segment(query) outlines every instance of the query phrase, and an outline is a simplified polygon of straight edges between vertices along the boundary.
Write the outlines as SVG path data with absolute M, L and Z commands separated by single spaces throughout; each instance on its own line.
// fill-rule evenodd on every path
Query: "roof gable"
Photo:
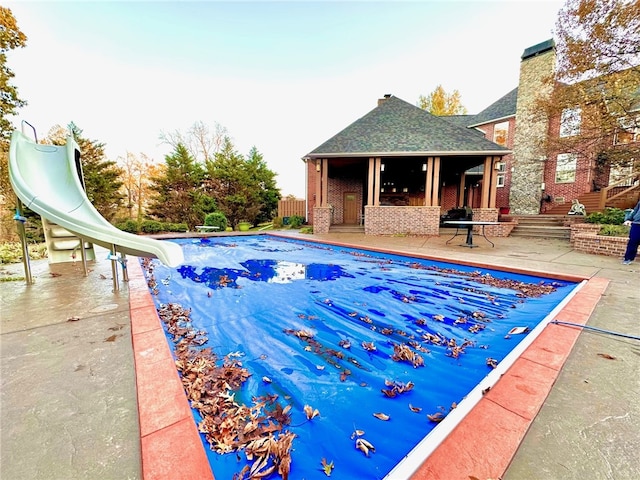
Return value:
M 518 89 L 517 87 L 495 102 L 476 115 L 474 117 L 468 125 L 469 126 L 476 126 L 516 115 L 517 95 Z
M 508 150 L 480 136 L 466 128 L 450 123 L 394 96 L 389 96 L 378 106 L 309 153 L 306 157 L 315 158 L 326 156 L 353 156 L 415 154 L 451 155 L 463 153 L 509 153 Z

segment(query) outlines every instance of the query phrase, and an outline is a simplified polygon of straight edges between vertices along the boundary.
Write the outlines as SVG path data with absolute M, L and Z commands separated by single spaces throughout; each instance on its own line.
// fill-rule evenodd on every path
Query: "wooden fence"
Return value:
M 297 215 L 302 217 L 306 217 L 305 204 L 305 200 L 278 200 L 278 216 L 282 218 Z

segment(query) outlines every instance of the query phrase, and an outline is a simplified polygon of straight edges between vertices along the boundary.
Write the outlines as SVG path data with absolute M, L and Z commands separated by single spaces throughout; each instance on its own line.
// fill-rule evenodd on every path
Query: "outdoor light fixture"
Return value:
M 385 169 L 385 164 L 381 164 L 380 169 L 383 173 Z
M 424 163 L 422 165 L 422 170 L 424 173 L 427 169 L 427 165 L 428 164 Z
M 320 160 L 316 160 L 316 171 L 319 172 L 320 172 L 321 168 Z

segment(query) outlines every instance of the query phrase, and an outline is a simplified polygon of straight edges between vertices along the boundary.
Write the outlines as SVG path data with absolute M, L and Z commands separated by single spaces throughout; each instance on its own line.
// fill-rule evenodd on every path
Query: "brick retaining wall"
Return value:
M 439 234 L 440 210 L 440 206 L 422 206 L 418 207 L 414 206 L 365 206 L 365 234 L 378 235 L 405 234 L 431 235 L 436 236 Z
M 314 233 L 320 234 L 324 234 L 328 233 L 331 224 L 332 208 L 330 207 L 313 207 L 313 229 Z
M 575 250 L 585 253 L 618 257 L 623 257 L 626 249 L 628 238 L 624 237 L 619 237 L 596 235 L 601 226 L 594 224 L 575 224 L 571 226 L 571 244 Z

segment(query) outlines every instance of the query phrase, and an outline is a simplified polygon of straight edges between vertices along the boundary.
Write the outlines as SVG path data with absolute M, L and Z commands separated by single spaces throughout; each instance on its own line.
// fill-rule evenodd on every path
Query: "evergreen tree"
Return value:
M 255 176 L 252 175 L 249 167 L 243 156 L 236 152 L 230 139 L 226 137 L 223 143 L 221 150 L 214 155 L 214 160 L 207 163 L 208 172 L 210 179 L 208 183 L 211 194 L 215 198 L 218 209 L 226 216 L 233 228 L 241 221 L 247 221 L 255 225 L 263 206 L 261 202 L 260 193 Z
M 59 126 L 53 127 L 49 132 L 47 141 L 57 145 L 64 145 L 67 140 L 68 130 L 72 133 L 80 149 L 85 189 L 88 198 L 101 215 L 110 221 L 114 218 L 124 198 L 120 192 L 122 185 L 121 177 L 122 171 L 115 161 L 107 160 L 104 150 L 105 144 L 94 140 L 90 140 L 82 136 L 82 130 L 78 126 L 71 122 L 66 130 Z
M 204 188 L 205 172 L 203 168 L 189 153 L 186 147 L 179 143 L 172 154 L 165 157 L 166 168 L 161 176 L 152 179 L 151 189 L 156 192 L 156 196 L 149 209 L 151 215 L 161 220 L 174 223 L 187 223 L 190 229 L 202 223 L 206 214 L 214 210 L 215 204 Z
M 276 174 L 268 168 L 261 153 L 254 147 L 250 150 L 246 164 L 250 176 L 258 189 L 258 194 L 259 200 L 262 206 L 256 220 L 257 223 L 269 221 L 277 215 L 278 202 L 281 198 L 281 194 L 276 183 Z

